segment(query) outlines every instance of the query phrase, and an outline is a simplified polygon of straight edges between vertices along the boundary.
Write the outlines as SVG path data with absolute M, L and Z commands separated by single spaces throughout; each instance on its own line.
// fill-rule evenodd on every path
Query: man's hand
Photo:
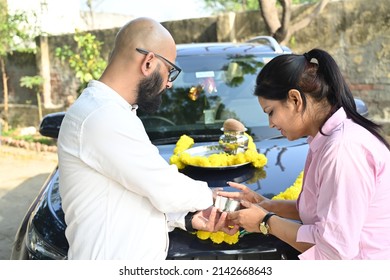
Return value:
M 239 230 L 239 226 L 228 226 L 227 221 L 227 212 L 219 212 L 217 208 L 212 206 L 204 210 L 198 212 L 193 216 L 192 223 L 193 228 L 196 229 L 205 231 L 212 232 L 222 231 L 230 235 L 234 234 Z

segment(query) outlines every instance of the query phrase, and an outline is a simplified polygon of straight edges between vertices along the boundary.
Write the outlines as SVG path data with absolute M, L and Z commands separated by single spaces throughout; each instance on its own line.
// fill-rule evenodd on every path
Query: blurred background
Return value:
M 152 17 L 159 21 L 171 32 L 177 43 L 226 41 L 241 42 L 260 35 L 271 35 L 280 43 L 289 47 L 296 53 L 302 53 L 316 47 L 327 50 L 335 57 L 355 96 L 363 100 L 368 107 L 370 118 L 384 125 L 386 132 L 390 130 L 390 24 L 388 0 L 369 1 L 359 0 L 239 0 L 169 0 L 165 1 L 151 0 L 137 1 L 109 0 L 70 0 L 66 1 L 52 0 L 0 0 L 0 59 L 1 73 L 0 86 L 2 93 L 0 97 L 0 142 L 5 143 L 12 142 L 5 136 L 44 144 L 45 139 L 35 133 L 44 114 L 65 110 L 78 96 L 90 79 L 98 79 L 105 66 L 115 35 L 120 27 L 133 18 L 141 16 Z

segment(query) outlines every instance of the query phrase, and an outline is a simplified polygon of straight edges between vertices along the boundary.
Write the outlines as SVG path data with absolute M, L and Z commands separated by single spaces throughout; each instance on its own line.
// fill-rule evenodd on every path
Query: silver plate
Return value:
M 183 152 L 183 153 L 187 153 L 191 156 L 199 156 L 208 157 L 214 154 L 216 154 L 225 153 L 222 147 L 218 145 L 207 145 L 205 146 L 199 146 L 188 149 L 184 151 Z M 235 164 L 237 165 L 221 166 L 211 166 L 207 167 L 194 165 L 190 165 L 190 166 L 207 169 L 216 169 L 220 170 L 231 169 L 239 167 L 250 164 L 250 162 L 245 162 L 247 163 Z

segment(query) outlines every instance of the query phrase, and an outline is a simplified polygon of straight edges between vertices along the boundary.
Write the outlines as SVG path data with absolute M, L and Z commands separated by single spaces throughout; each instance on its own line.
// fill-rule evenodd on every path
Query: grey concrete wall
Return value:
M 300 53 L 316 47 L 328 50 L 339 64 L 344 75 L 348 81 L 355 96 L 364 100 L 368 105 L 371 118 L 380 121 L 390 122 L 390 4 L 389 0 L 375 1 L 353 0 L 333 3 L 329 4 L 325 11 L 310 27 L 299 32 L 295 37 L 296 42 L 292 47 L 294 51 Z

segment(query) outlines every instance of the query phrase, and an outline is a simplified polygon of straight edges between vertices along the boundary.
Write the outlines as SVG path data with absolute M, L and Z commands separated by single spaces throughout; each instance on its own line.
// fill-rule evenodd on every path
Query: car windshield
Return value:
M 154 143 L 175 143 L 181 135 L 186 134 L 194 138 L 197 142 L 216 141 L 221 134 L 221 128 L 225 119 L 234 118 L 240 121 L 248 128 L 248 132 L 257 140 L 280 134 L 277 130 L 268 128 L 268 117 L 262 110 L 256 98 L 253 94 L 256 77 L 258 72 L 270 58 L 259 55 L 241 55 L 217 54 L 219 55 L 178 56 L 176 63 L 182 68 L 182 72 L 174 82 L 173 87 L 164 94 L 162 104 L 157 113 L 151 114 L 139 113 L 149 136 Z

